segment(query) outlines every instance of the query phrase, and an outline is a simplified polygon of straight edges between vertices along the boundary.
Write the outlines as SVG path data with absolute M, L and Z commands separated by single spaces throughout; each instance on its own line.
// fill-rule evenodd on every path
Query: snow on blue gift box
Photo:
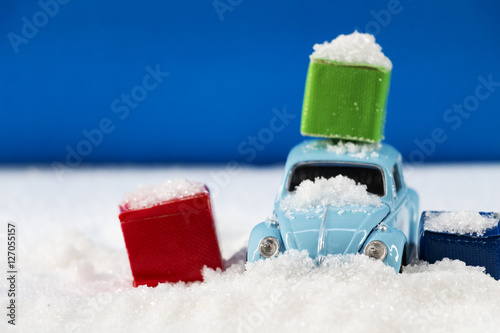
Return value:
M 419 255 L 420 259 L 433 263 L 444 258 L 457 259 L 462 261 L 471 266 L 480 266 L 485 267 L 485 271 L 493 277 L 498 280 L 500 279 L 500 230 L 499 226 L 500 218 L 500 214 L 491 212 L 474 212 L 466 211 L 446 212 L 426 211 L 422 213 L 420 228 L 420 236 Z

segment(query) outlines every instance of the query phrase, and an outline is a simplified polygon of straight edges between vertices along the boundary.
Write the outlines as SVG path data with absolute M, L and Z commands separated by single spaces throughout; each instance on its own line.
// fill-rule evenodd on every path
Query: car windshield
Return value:
M 314 181 L 317 177 L 323 177 L 327 179 L 341 175 L 345 176 L 352 179 L 357 183 L 363 184 L 367 186 L 367 191 L 381 197 L 385 195 L 384 177 L 381 169 L 377 167 L 368 165 L 347 164 L 325 163 L 308 163 L 306 164 L 298 165 L 294 167 L 288 181 L 288 192 L 294 192 L 296 188 L 303 180 L 308 180 Z

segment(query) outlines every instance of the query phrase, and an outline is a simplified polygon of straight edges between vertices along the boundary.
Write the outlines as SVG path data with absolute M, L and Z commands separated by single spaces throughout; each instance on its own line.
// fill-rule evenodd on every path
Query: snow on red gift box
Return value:
M 210 198 L 208 190 L 204 184 L 180 179 L 176 179 L 159 185 L 140 187 L 133 193 L 128 194 L 120 206 L 121 212 L 119 216 L 134 280 L 134 286 L 144 285 L 153 286 L 163 282 L 194 281 L 202 281 L 201 269 L 205 266 L 214 269 L 222 267 L 222 263 L 211 206 Z

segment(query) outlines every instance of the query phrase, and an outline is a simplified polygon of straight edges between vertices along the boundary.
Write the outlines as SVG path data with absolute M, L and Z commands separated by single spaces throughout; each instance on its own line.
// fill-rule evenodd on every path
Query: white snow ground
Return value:
M 240 260 L 251 228 L 271 214 L 275 194 L 280 182 L 282 167 L 256 168 L 241 168 L 231 176 L 227 167 L 194 167 L 171 166 L 150 168 L 81 168 L 65 175 L 60 181 L 52 170 L 41 168 L 0 169 L 0 306 L 1 310 L 0 331 L 33 332 L 255 332 L 264 330 L 271 332 L 316 332 L 323 331 L 354 332 L 497 331 L 500 326 L 500 283 L 482 272 L 480 268 L 467 267 L 461 262 L 448 260 L 432 265 L 422 263 L 406 268 L 402 274 L 395 274 L 393 270 L 363 256 L 331 257 L 323 267 L 316 267 L 304 254 L 294 253 L 273 260 L 245 266 Z M 234 265 L 223 273 L 206 271 L 206 282 L 191 284 L 163 284 L 156 288 L 134 288 L 118 218 L 118 206 L 125 194 L 142 185 L 153 184 L 176 178 L 185 178 L 208 183 L 211 189 L 222 253 Z M 406 175 L 407 183 L 419 192 L 422 210 L 469 210 L 500 211 L 500 164 L 484 165 L 450 165 L 428 166 L 411 169 Z M 17 226 L 18 250 L 17 318 L 15 328 L 7 324 L 6 233 L 8 220 Z

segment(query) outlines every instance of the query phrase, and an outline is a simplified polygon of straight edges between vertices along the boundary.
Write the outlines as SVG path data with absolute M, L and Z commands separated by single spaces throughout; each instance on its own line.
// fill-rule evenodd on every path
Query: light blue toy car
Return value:
M 391 146 L 386 144 L 357 144 L 328 139 L 305 141 L 292 149 L 288 157 L 281 186 L 277 195 L 273 217 L 259 224 L 252 230 L 249 240 L 247 259 L 250 263 L 260 259 L 271 258 L 289 249 L 305 250 L 320 263 L 326 255 L 361 253 L 382 261 L 399 272 L 402 266 L 409 263 L 416 258 L 419 226 L 418 196 L 414 190 L 407 188 L 402 176 L 401 154 Z M 306 180 L 315 181 L 323 177 L 323 182 L 339 175 L 354 179 L 353 186 L 366 185 L 365 195 L 379 201 L 372 205 L 333 204 L 317 205 L 309 209 L 292 209 L 283 203 L 289 203 L 300 189 L 299 185 Z

